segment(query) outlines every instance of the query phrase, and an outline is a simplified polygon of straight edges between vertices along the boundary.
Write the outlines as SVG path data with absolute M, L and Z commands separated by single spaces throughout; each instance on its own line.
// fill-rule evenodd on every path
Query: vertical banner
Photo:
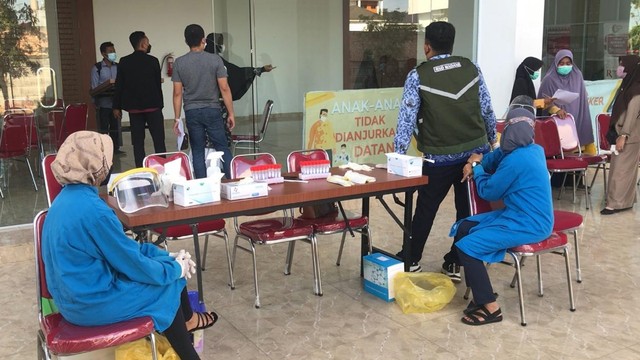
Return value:
M 585 85 L 588 96 L 588 101 L 594 135 L 595 140 L 599 138 L 597 132 L 597 115 L 601 113 L 610 113 L 610 109 L 615 99 L 615 95 L 620 85 L 621 81 L 620 79 L 616 80 L 585 81 Z
M 321 148 L 327 150 L 332 156 L 333 165 L 338 166 L 349 162 L 364 163 L 386 163 L 385 153 L 394 152 L 394 140 L 403 88 L 384 88 L 380 89 L 346 90 L 342 91 L 320 91 L 310 92 L 305 95 L 305 111 L 303 129 L 303 147 L 307 149 Z M 418 153 L 415 146 L 415 139 L 412 143 L 409 153 L 414 155 Z

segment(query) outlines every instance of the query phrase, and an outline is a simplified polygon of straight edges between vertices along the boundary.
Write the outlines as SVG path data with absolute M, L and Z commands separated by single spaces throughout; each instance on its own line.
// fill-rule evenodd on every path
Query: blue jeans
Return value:
M 216 150 L 224 152 L 223 159 L 223 170 L 227 178 L 230 178 L 230 164 L 232 157 L 228 144 L 225 132 L 225 125 L 219 108 L 200 108 L 185 111 L 186 123 L 190 139 L 190 143 L 193 159 L 192 158 L 195 178 L 202 178 L 206 177 L 205 150 L 205 141 L 207 137 L 213 145 Z

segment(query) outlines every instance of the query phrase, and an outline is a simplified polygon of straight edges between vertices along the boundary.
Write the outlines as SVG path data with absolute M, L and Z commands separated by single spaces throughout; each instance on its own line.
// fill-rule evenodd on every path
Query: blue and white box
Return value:
M 388 302 L 393 301 L 395 297 L 393 282 L 395 276 L 399 273 L 404 272 L 404 263 L 391 257 L 378 253 L 374 253 L 363 257 L 364 285 L 364 290 Z

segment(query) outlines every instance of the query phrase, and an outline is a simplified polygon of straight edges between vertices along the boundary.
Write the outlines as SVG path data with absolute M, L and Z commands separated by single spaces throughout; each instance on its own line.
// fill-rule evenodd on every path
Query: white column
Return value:
M 528 56 L 542 58 L 544 12 L 544 0 L 483 0 L 478 2 L 479 8 L 477 54 L 476 60 L 481 68 L 492 98 L 494 110 L 499 118 L 504 114 L 509 102 L 517 66 Z M 536 90 L 540 80 L 535 80 Z

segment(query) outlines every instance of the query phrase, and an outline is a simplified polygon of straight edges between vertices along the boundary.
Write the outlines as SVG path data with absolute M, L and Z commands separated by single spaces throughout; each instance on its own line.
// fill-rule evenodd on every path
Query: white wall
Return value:
M 481 0 L 479 4 L 477 62 L 481 68 L 491 95 L 493 106 L 497 116 L 502 117 L 508 105 L 517 67 L 527 56 L 542 58 L 542 54 L 544 14 L 544 0 Z M 539 79 L 535 83 L 537 88 L 539 84 Z
M 152 47 L 151 54 L 161 61 L 163 56 L 172 52 L 176 57 L 184 54 L 189 50 L 184 41 L 184 28 L 191 23 L 201 24 L 207 33 L 213 29 L 212 1 L 192 1 L 186 2 L 162 0 L 112 0 L 110 1 L 93 1 L 96 45 L 95 56 L 97 60 L 102 58 L 99 51 L 99 45 L 105 41 L 113 41 L 119 58 L 132 53 L 133 49 L 128 40 L 130 33 L 137 30 L 144 31 L 149 38 Z M 166 69 L 163 67 L 163 82 L 164 107 L 163 112 L 165 119 L 173 119 L 172 90 L 172 82 L 166 75 Z

